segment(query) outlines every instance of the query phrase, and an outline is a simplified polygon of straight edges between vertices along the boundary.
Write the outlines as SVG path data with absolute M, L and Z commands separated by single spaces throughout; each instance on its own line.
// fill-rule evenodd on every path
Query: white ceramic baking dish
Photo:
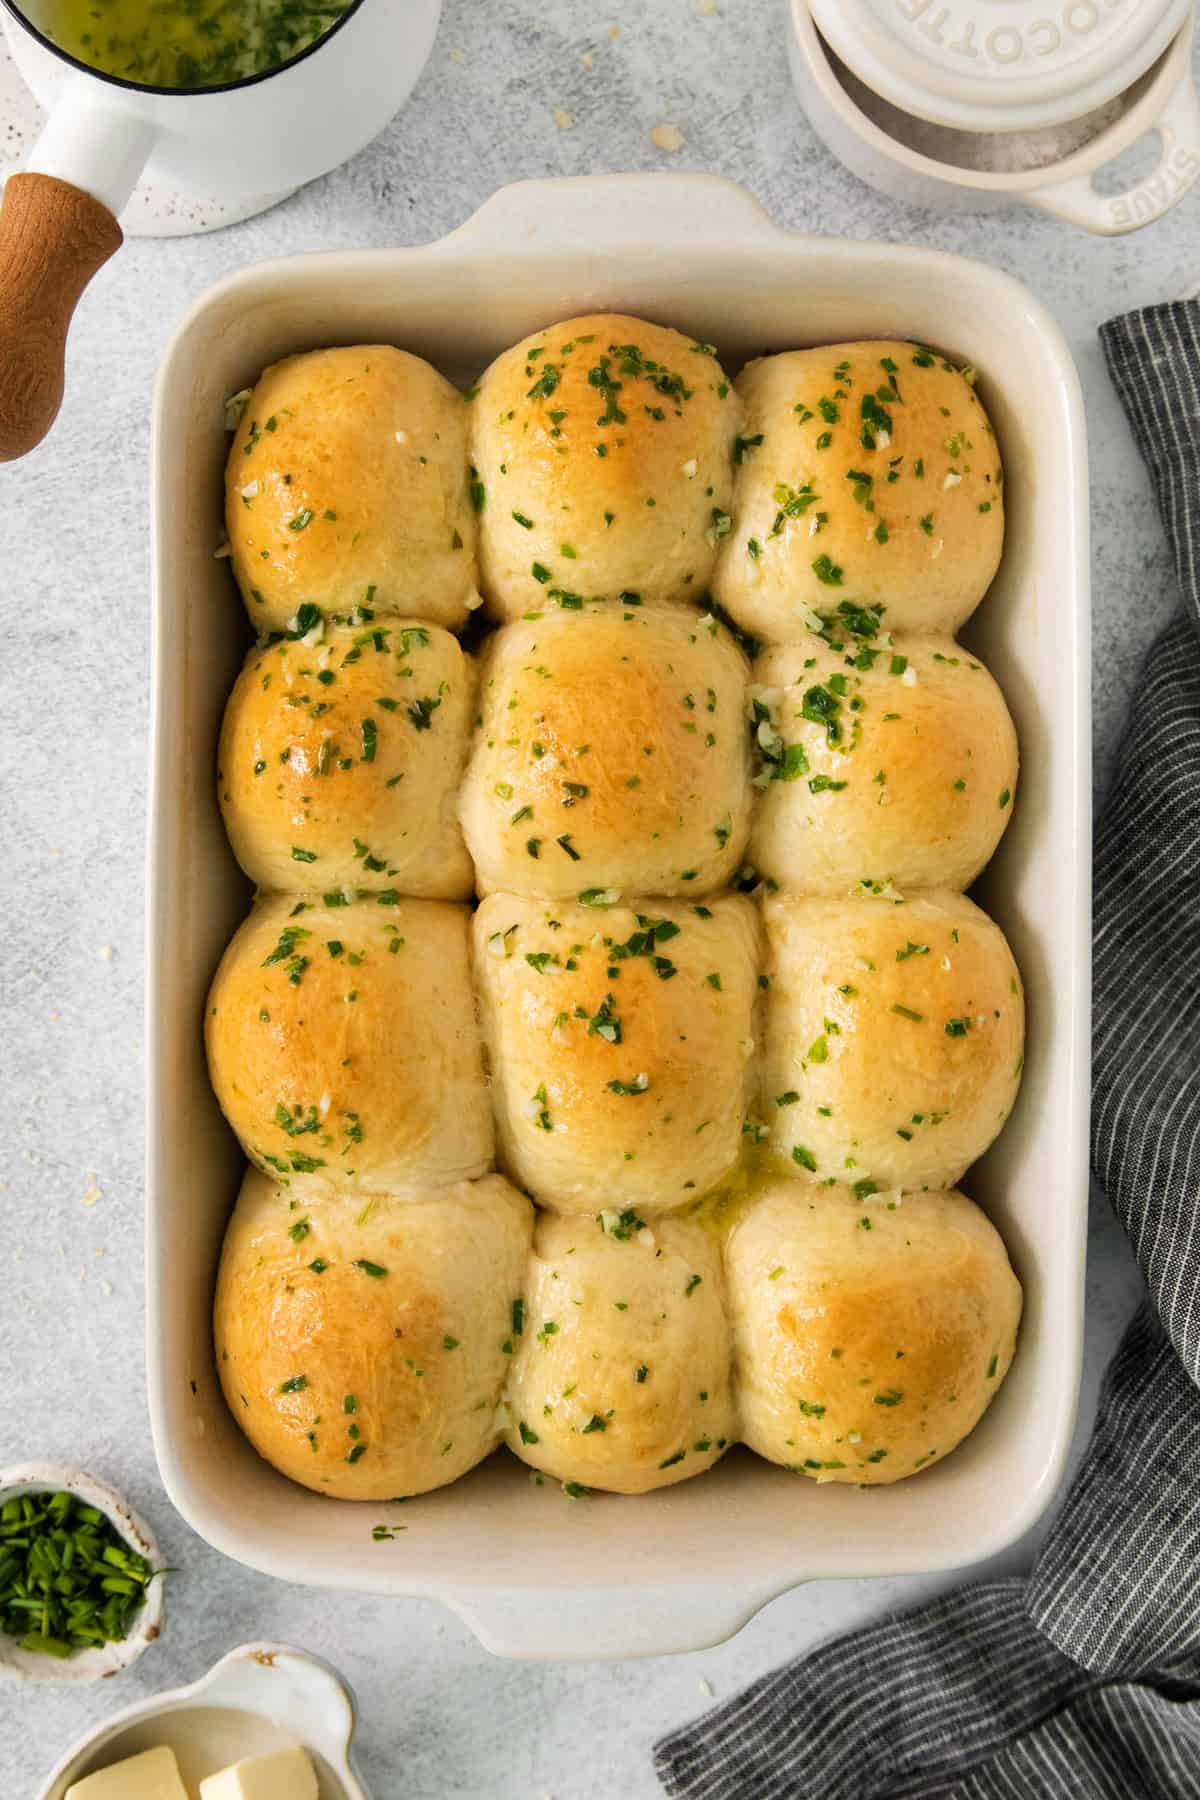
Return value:
M 148 1364 L 154 1436 L 165 1488 L 191 1526 L 228 1555 L 289 1581 L 442 1599 L 496 1652 L 525 1658 L 618 1657 L 701 1648 L 730 1635 L 771 1597 L 812 1578 L 941 1570 L 997 1553 L 1031 1526 L 1054 1495 L 1069 1450 L 1080 1367 L 1087 1184 L 1090 778 L 1087 464 L 1081 395 L 1070 355 L 1054 322 L 1021 285 L 990 267 L 926 250 L 785 234 L 748 193 L 716 178 L 653 175 L 528 183 L 501 191 L 458 231 L 426 248 L 303 257 L 254 267 L 215 287 L 182 323 L 160 371 L 154 426 L 155 643 L 148 919 Z M 338 1504 L 289 1484 L 258 1458 L 225 1410 L 212 1363 L 209 1307 L 219 1246 L 242 1164 L 207 1083 L 201 1032 L 206 985 L 249 899 L 221 829 L 214 775 L 219 718 L 248 641 L 243 612 L 216 546 L 222 536 L 223 401 L 273 359 L 310 346 L 387 340 L 425 356 L 466 385 L 497 351 L 547 321 L 599 307 L 651 316 L 715 343 L 728 369 L 759 352 L 880 334 L 924 339 L 977 366 L 1008 469 L 1010 526 L 1004 567 L 968 636 L 1000 680 L 1017 721 L 1025 761 L 1017 816 L 978 896 L 1006 928 L 1028 983 L 1031 1049 L 1019 1107 L 996 1147 L 964 1184 L 1000 1225 L 1027 1293 L 1015 1368 L 981 1427 L 944 1465 L 889 1489 L 819 1488 L 738 1451 L 705 1477 L 649 1497 L 570 1500 L 501 1453 L 453 1488 L 394 1507 Z M 388 1542 L 372 1538 L 381 1520 L 404 1528 Z

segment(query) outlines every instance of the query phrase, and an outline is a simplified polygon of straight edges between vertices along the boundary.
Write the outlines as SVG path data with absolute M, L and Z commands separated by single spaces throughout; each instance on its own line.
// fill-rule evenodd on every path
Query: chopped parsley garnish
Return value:
M 588 1022 L 588 1035 L 598 1035 L 611 1044 L 618 1044 L 622 1042 L 622 1033 L 621 1022 L 616 1010 L 616 1003 L 613 996 L 610 992 L 605 997 L 600 1006 Z
M 433 713 L 442 705 L 441 697 L 425 696 L 408 705 L 407 712 L 409 719 L 416 730 L 423 731 L 431 729 Z
M 880 404 L 875 394 L 865 392 L 861 401 L 862 428 L 859 440 L 864 448 L 874 451 L 881 435 L 889 437 L 893 426 L 892 416 Z M 894 390 L 888 389 L 887 398 L 895 398 Z
M 671 979 L 677 972 L 675 965 L 667 958 L 658 954 L 657 947 L 678 935 L 681 928 L 671 920 L 656 920 L 641 914 L 637 915 L 638 927 L 623 944 L 619 944 L 608 938 L 603 941 L 614 963 L 634 957 L 647 957 L 656 973 L 662 980 Z
M 833 688 L 833 682 L 840 678 L 834 676 L 828 686 L 814 685 L 805 692 L 802 707 L 802 715 L 808 721 L 825 727 L 828 744 L 837 744 L 842 736 L 838 715 L 841 709 L 841 700 Z
M 481 513 L 484 509 L 486 504 L 486 489 L 476 467 L 472 464 L 469 468 L 469 490 L 472 506 L 477 513 Z
M 632 1207 L 619 1211 L 605 1211 L 597 1214 L 597 1222 L 601 1231 L 619 1241 L 628 1241 L 638 1232 L 645 1229 L 645 1222 Z

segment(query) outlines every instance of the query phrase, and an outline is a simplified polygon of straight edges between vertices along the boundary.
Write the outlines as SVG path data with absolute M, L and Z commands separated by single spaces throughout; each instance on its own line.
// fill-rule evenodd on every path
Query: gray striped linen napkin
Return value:
M 1100 333 L 1111 374 L 1154 482 L 1183 590 L 1184 608 L 1148 654 L 1096 846 L 1095 1009 L 1092 1148 L 1094 1168 L 1131 1240 L 1150 1291 L 1106 1373 L 1094 1436 L 1030 1578 L 977 1584 L 818 1648 L 657 1745 L 654 1763 L 665 1790 L 677 1800 L 857 1800 L 908 1795 L 964 1800 L 1081 1796 L 1088 1800 L 1200 1800 L 1200 991 L 1200 303 L 1182 300 L 1113 319 Z

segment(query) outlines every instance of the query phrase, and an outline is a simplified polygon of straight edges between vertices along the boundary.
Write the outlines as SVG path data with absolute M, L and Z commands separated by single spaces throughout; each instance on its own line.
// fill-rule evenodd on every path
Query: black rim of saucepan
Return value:
M 273 68 L 239 80 L 206 87 L 182 88 L 134 82 L 98 69 L 67 52 L 37 27 L 16 0 L 0 0 L 1 4 L 32 38 L 63 63 L 115 88 L 135 93 L 187 98 L 225 94 L 256 86 L 300 64 L 321 50 L 356 16 L 367 0 L 352 0 L 345 13 L 323 34 L 304 50 Z

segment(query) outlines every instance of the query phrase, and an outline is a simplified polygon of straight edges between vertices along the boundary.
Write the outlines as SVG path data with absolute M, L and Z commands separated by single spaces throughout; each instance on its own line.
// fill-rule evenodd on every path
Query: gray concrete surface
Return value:
M 1059 317 L 1080 362 L 1092 431 L 1095 540 L 1095 748 L 1102 791 L 1144 650 L 1177 601 L 1152 496 L 1103 369 L 1095 328 L 1108 313 L 1175 294 L 1200 279 L 1200 191 L 1164 220 L 1131 239 L 1102 242 L 1030 213 L 953 220 L 902 207 L 860 186 L 820 146 L 793 98 L 783 54 L 784 7 L 764 0 L 618 0 L 605 11 L 578 0 L 450 0 L 434 57 L 408 109 L 366 154 L 265 217 L 206 239 L 131 244 L 97 280 L 71 338 L 69 396 L 54 437 L 25 463 L 0 471 L 0 913 L 0 1029 L 6 1138 L 0 1184 L 0 1464 L 35 1454 L 84 1463 L 118 1483 L 154 1521 L 173 1566 L 169 1632 L 136 1670 L 98 1692 L 31 1691 L 0 1680 L 0 1795 L 30 1800 L 57 1754 L 90 1722 L 145 1693 L 195 1677 L 234 1643 L 269 1635 L 317 1649 L 343 1668 L 360 1693 L 362 1762 L 380 1800 L 649 1799 L 657 1790 L 647 1752 L 654 1736 L 824 1636 L 944 1584 L 913 1580 L 816 1585 L 776 1601 L 733 1642 L 710 1653 L 640 1665 L 543 1666 L 496 1663 L 438 1606 L 323 1594 L 262 1579 L 212 1553 L 176 1518 L 158 1486 L 146 1415 L 142 1346 L 142 906 L 149 636 L 148 403 L 158 355 L 183 310 L 219 276 L 265 257 L 339 246 L 417 244 L 455 227 L 501 182 L 533 175 L 673 167 L 720 172 L 744 181 L 786 226 L 933 245 L 988 258 L 1026 281 Z M 1136 1272 L 1106 1207 L 1094 1204 L 1087 1371 L 1081 1429 L 1085 1436 L 1100 1373 L 1137 1292 Z M 686 140 L 674 154 L 655 148 L 650 129 L 669 121 Z M 1002 1563 L 1021 1567 L 1027 1544 Z

